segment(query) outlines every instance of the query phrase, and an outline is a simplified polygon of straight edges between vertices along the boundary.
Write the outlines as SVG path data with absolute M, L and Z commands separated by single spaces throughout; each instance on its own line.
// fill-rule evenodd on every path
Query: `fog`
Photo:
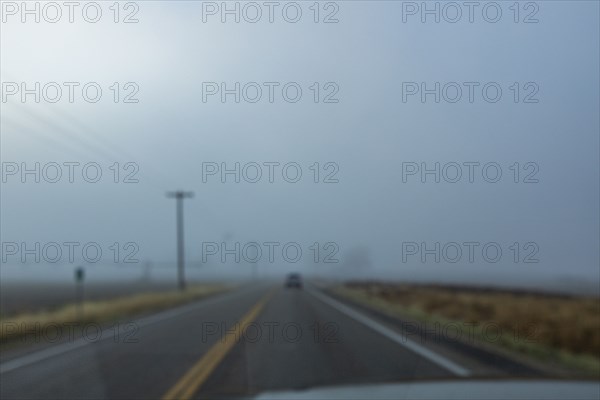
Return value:
M 303 19 L 289 24 L 276 12 L 274 21 L 221 23 L 220 14 L 207 15 L 201 2 L 141 2 L 133 24 L 114 23 L 107 4 L 100 22 L 21 23 L 19 17 L 5 14 L 1 34 L 1 167 L 2 282 L 69 280 L 76 265 L 85 265 L 94 280 L 133 280 L 143 278 L 149 262 L 152 279 L 176 279 L 176 208 L 167 192 L 181 190 L 195 192 L 184 204 L 186 270 L 190 279 L 279 277 L 291 271 L 329 279 L 375 278 L 389 280 L 491 284 L 547 289 L 597 292 L 599 278 L 599 69 L 598 2 L 574 2 L 567 8 L 543 1 L 535 24 L 514 23 L 506 5 L 501 21 L 489 24 L 476 12 L 474 21 L 421 23 L 418 15 L 408 17 L 400 2 L 372 8 L 369 2 L 339 2 L 335 23 L 315 23 L 308 3 L 302 2 Z M 28 90 L 52 82 L 59 82 L 64 94 L 56 104 L 27 94 L 22 102 L 22 81 Z M 102 88 L 102 99 L 93 103 L 81 98 L 81 88 L 91 81 Z M 496 103 L 483 99 L 482 88 L 491 82 L 502 88 L 502 98 Z M 422 81 L 430 91 L 438 82 L 449 91 L 421 96 Z M 98 261 L 81 250 L 89 243 L 103 251 Z M 69 102 L 65 82 L 78 82 L 73 103 Z M 22 175 L 23 166 L 33 170 L 39 162 L 39 184 L 34 173 Z M 61 166 L 62 178 L 52 184 L 55 163 Z M 84 178 L 80 172 L 86 163 L 98 163 Z M 54 244 L 58 243 L 63 255 L 53 263 Z M 458 86 L 463 91 L 460 101 L 449 102 Z M 289 100 L 297 86 L 303 94 L 296 103 Z M 66 163 L 77 163 L 71 184 Z M 467 99 L 469 84 L 475 82 L 472 102 Z M 222 81 L 229 92 L 222 102 Z M 99 165 L 103 177 L 93 181 Z M 333 11 L 321 9 L 320 20 Z M 263 97 L 254 100 L 257 86 Z M 457 164 L 462 175 L 455 180 Z

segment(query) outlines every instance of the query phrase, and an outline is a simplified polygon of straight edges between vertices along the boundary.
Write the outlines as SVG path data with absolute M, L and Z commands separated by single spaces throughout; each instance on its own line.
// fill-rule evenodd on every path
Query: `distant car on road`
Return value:
M 287 276 L 285 284 L 285 287 L 290 288 L 296 288 L 301 289 L 303 285 L 301 276 L 297 273 L 292 273 Z

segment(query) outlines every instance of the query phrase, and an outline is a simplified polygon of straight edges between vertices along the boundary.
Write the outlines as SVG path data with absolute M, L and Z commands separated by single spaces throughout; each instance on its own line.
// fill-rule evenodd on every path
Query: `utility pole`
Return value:
M 177 250 L 178 272 L 178 283 L 180 291 L 185 289 L 184 262 L 184 238 L 183 215 L 183 198 L 193 198 L 193 192 L 186 192 L 179 190 L 179 191 L 167 193 L 167 197 L 176 199 L 177 230 Z

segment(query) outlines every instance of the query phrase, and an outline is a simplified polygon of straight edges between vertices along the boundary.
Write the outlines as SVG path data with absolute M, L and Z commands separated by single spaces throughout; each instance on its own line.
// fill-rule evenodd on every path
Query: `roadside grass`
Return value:
M 182 292 L 177 290 L 169 291 L 141 293 L 129 296 L 97 301 L 85 301 L 81 309 L 78 304 L 69 304 L 52 311 L 47 311 L 22 314 L 11 316 L 3 316 L 0 320 L 0 345 L 12 344 L 18 339 L 24 340 L 28 336 L 38 336 L 47 329 L 61 325 L 71 324 L 77 326 L 83 326 L 87 324 L 103 324 L 146 313 L 159 311 L 200 299 L 231 289 L 228 285 L 210 284 L 212 285 L 192 285 Z
M 430 325 L 438 323 L 443 327 L 462 324 L 469 337 L 474 342 L 496 346 L 506 350 L 528 356 L 535 360 L 554 365 L 574 373 L 600 377 L 600 303 L 597 298 L 557 296 L 496 291 L 475 290 L 426 286 L 392 284 L 372 282 L 350 282 L 332 289 L 334 293 L 373 307 L 390 315 Z M 446 334 L 452 338 L 452 329 Z

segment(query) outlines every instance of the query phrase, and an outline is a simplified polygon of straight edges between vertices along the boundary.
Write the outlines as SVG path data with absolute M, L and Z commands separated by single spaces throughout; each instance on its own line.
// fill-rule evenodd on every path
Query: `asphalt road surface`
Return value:
M 301 289 L 286 289 L 281 285 L 255 284 L 138 320 L 119 331 L 105 329 L 99 339 L 97 329 L 88 329 L 87 337 L 38 346 L 33 350 L 15 349 L 4 351 L 0 360 L 0 394 L 2 399 L 32 398 L 104 398 L 121 399 L 242 397 L 272 391 L 367 383 L 456 379 L 477 377 L 540 376 L 541 372 L 519 363 L 464 343 L 426 340 L 428 332 L 403 337 L 400 323 L 334 297 L 312 286 Z

